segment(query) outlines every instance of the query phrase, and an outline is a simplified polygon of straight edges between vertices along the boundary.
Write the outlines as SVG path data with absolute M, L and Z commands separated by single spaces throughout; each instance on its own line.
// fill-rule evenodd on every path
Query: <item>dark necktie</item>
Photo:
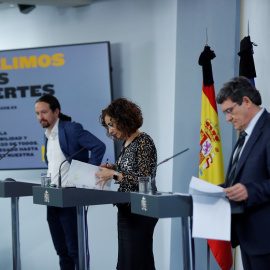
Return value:
M 248 134 L 244 131 L 239 133 L 241 134 L 240 135 L 237 143 L 238 147 L 237 146 L 236 152 L 234 156 L 230 172 L 228 178 L 228 186 L 232 186 L 234 183 L 234 179 L 235 171 L 237 166 L 240 153 L 242 148 L 245 141 L 245 136 Z

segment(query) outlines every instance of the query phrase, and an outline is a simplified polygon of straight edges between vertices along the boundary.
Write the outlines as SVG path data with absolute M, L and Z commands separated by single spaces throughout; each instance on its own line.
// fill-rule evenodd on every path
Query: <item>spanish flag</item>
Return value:
M 222 149 L 221 138 L 219 130 L 218 112 L 216 103 L 211 61 L 215 57 L 215 53 L 211 51 L 209 46 L 206 45 L 199 58 L 199 63 L 202 67 L 203 73 L 203 80 L 202 97 L 201 118 L 200 141 L 199 175 L 199 178 L 217 185 L 222 184 L 225 180 L 225 176 Z M 217 240 L 208 240 L 209 246 L 217 262 L 222 270 L 230 270 L 233 264 L 231 246 L 230 242 Z

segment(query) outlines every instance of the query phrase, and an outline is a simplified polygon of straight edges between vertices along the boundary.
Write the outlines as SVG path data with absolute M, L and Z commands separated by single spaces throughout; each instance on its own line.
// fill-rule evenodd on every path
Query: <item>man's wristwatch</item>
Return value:
M 118 176 L 119 172 L 115 171 L 114 176 L 113 174 L 113 179 L 117 181 L 118 181 Z

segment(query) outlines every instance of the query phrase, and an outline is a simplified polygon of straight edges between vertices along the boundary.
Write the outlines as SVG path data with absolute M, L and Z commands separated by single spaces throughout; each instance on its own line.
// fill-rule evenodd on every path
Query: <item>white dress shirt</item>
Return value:
M 48 173 L 51 173 L 51 184 L 55 184 L 58 185 L 58 182 L 59 168 L 62 162 L 66 159 L 61 150 L 59 140 L 59 135 L 58 131 L 59 119 L 58 119 L 50 133 L 48 129 L 46 129 L 45 134 L 48 140 L 47 143 L 47 154 L 46 152 L 48 163 Z M 66 186 L 67 182 L 68 174 L 70 166 L 69 162 L 65 162 L 61 167 L 61 172 L 62 186 Z
M 239 157 L 239 159 L 245 146 L 252 133 L 253 130 L 257 122 L 264 111 L 266 109 L 262 108 L 261 109 L 254 117 L 250 122 L 245 130 L 245 131 L 247 134 L 245 138 L 245 141 L 240 153 Z

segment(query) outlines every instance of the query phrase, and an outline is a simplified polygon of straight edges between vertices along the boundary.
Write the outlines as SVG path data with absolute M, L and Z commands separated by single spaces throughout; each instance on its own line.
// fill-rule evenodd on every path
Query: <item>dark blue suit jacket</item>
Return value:
M 232 246 L 234 247 L 240 244 L 241 248 L 248 254 L 258 255 L 270 253 L 270 117 L 269 113 L 265 110 L 256 124 L 249 139 L 246 144 L 240 157 L 235 174 L 235 181 L 245 185 L 248 191 L 248 198 L 245 204 L 245 214 L 232 214 Z M 230 164 L 227 172 L 229 173 L 232 161 L 232 155 L 229 164 Z M 225 185 L 226 186 L 228 175 L 227 173 Z
M 100 165 L 105 152 L 106 148 L 105 144 L 87 130 L 84 130 L 82 125 L 78 123 L 74 122 L 64 121 L 59 119 L 59 141 L 61 149 L 66 159 L 84 147 L 86 148 L 73 157 L 73 159 L 88 163 L 95 165 Z M 47 153 L 47 139 L 45 135 L 45 160 L 48 165 L 46 153 Z M 91 151 L 91 155 L 89 158 L 89 151 Z M 71 164 L 71 159 L 67 161 Z

